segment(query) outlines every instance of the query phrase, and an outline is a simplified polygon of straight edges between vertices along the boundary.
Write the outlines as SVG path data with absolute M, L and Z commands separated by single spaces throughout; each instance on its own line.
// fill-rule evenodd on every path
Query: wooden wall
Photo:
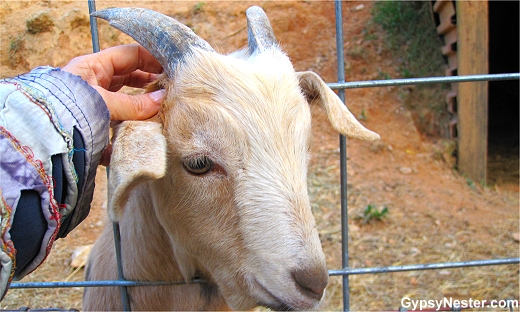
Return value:
M 459 139 L 458 146 L 458 165 L 461 172 L 477 183 L 486 183 L 488 134 L 488 82 L 458 83 L 458 135 Z M 489 61 L 488 1 L 456 1 L 458 41 L 457 51 L 458 57 L 458 75 L 485 74 L 489 72 Z

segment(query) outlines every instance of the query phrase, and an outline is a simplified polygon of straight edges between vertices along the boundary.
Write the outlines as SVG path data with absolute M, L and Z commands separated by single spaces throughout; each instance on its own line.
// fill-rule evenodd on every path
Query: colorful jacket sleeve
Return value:
M 26 74 L 12 78 L 0 80 L 0 207 L 1 211 L 0 228 L 1 249 L 0 254 L 0 297 L 4 295 L 12 279 L 18 280 L 36 269 L 47 257 L 56 238 L 64 237 L 88 215 L 93 195 L 96 170 L 102 153 L 108 143 L 109 127 L 109 112 L 104 101 L 97 91 L 79 77 L 52 67 L 39 67 Z

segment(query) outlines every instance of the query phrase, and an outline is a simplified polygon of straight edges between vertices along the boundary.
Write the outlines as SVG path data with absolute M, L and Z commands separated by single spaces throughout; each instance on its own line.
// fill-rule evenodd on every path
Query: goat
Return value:
M 228 309 L 247 310 L 259 305 L 275 309 L 315 309 L 320 302 L 328 282 L 328 273 L 314 218 L 311 212 L 306 182 L 311 120 L 309 104 L 314 103 L 322 106 L 335 130 L 348 136 L 371 140 L 380 137 L 361 125 L 315 72 L 295 72 L 289 59 L 278 45 L 264 10 L 252 6 L 246 13 L 248 28 L 248 47 L 229 55 L 221 55 L 188 28 L 171 18 L 150 10 L 131 8 L 110 9 L 96 12 L 95 16 L 108 20 L 111 25 L 130 35 L 152 53 L 163 66 L 166 75 L 156 83 L 155 88 L 164 88 L 167 95 L 156 121 L 125 121 L 115 129 L 109 181 L 109 215 L 112 221 L 120 222 L 123 272 L 126 279 L 141 281 L 189 281 L 196 277 L 203 278 L 207 283 L 160 286 L 129 287 L 131 309 L 139 310 L 217 310 Z M 107 226 L 93 247 L 86 269 L 86 280 L 118 279 L 112 226 Z M 84 310 L 118 310 L 122 308 L 118 288 L 86 288 L 83 306 Z

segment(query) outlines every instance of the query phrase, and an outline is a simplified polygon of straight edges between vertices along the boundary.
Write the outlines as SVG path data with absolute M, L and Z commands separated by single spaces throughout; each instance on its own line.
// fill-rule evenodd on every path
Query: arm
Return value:
M 88 215 L 93 192 L 95 172 L 101 154 L 108 142 L 109 112 L 101 96 L 81 78 L 55 68 L 41 67 L 23 75 L 2 81 L 0 87 L 0 152 L 2 156 L 0 163 L 0 184 L 2 195 L 2 244 L 9 247 L 2 251 L 14 260 L 10 275 L 16 279 L 21 278 L 39 266 L 47 256 L 55 239 L 64 236 Z
M 139 46 L 130 45 L 108 49 L 100 53 L 75 58 L 61 70 L 57 68 L 41 67 L 23 75 L 10 79 L 0 80 L 0 195 L 2 249 L 0 253 L 1 268 L 0 273 L 0 295 L 4 294 L 11 279 L 20 279 L 38 267 L 48 255 L 55 239 L 64 237 L 88 215 L 93 194 L 96 169 L 108 142 L 110 120 L 149 118 L 157 112 L 164 96 L 164 92 L 133 96 L 114 92 L 124 85 L 139 87 L 154 79 L 157 75 L 146 71 L 161 72 L 161 66 Z

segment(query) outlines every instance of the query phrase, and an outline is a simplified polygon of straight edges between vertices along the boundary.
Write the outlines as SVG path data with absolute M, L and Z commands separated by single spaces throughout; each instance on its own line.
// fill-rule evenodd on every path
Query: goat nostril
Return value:
M 320 300 L 326 287 L 328 283 L 328 272 L 322 268 L 313 268 L 311 269 L 298 269 L 293 271 L 292 275 L 295 281 L 301 292 L 307 296 L 317 300 Z

